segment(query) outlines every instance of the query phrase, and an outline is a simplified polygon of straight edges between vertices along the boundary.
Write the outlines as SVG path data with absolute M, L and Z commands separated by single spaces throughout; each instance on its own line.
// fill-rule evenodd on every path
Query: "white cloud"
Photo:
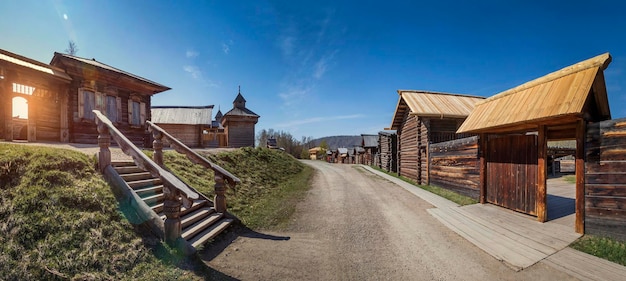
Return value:
M 190 73 L 193 78 L 196 79 L 200 78 L 201 77 L 201 73 L 200 69 L 196 66 L 191 65 L 187 65 L 183 67 L 184 71 Z
M 194 58 L 198 56 L 199 54 L 199 53 L 193 50 L 187 50 L 186 53 L 186 57 L 189 58 Z
M 230 48 L 228 44 L 224 43 L 222 43 L 222 49 L 225 54 L 229 54 L 230 50 Z
M 313 71 L 313 77 L 320 80 L 325 73 L 334 56 L 337 52 L 337 50 L 336 50 L 331 53 L 320 58 L 317 63 L 315 63 Z
M 299 120 L 294 120 L 289 122 L 277 124 L 276 127 L 282 128 L 286 127 L 290 127 L 300 125 L 314 123 L 326 122 L 330 121 L 348 119 L 352 119 L 363 118 L 366 116 L 362 114 L 354 114 L 352 115 L 331 116 L 323 117 L 315 117 Z
M 67 14 L 64 13 L 63 16 L 64 20 L 68 20 L 68 18 Z
M 289 87 L 287 91 L 280 93 L 279 96 L 283 101 L 283 105 L 286 106 L 290 106 L 298 103 L 303 99 L 309 94 L 310 90 L 309 88 L 305 88 L 292 86 L 290 87 Z
M 279 42 L 279 46 L 284 56 L 287 57 L 291 56 L 293 53 L 294 47 L 295 49 L 296 38 L 292 36 L 286 36 L 282 38 L 281 38 Z

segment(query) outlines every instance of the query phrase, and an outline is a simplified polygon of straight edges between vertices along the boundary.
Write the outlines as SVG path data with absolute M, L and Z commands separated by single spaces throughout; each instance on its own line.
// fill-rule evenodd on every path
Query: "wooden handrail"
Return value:
M 180 216 L 181 204 L 187 208 L 191 208 L 194 199 L 198 199 L 200 195 L 175 176 L 157 164 L 140 150 L 129 140 L 113 125 L 111 121 L 98 110 L 93 110 L 98 130 L 98 142 L 100 149 L 98 156 L 98 163 L 101 173 L 111 164 L 111 156 L 109 148 L 111 137 L 115 140 L 124 153 L 132 157 L 135 164 L 140 167 L 149 172 L 152 176 L 160 178 L 163 183 L 164 204 L 163 211 L 166 217 L 164 224 L 165 236 L 166 242 L 171 245 L 176 245 L 181 238 L 181 221 Z
M 206 168 L 210 169 L 223 175 L 231 186 L 241 182 L 238 178 L 220 166 L 210 161 L 197 153 L 184 144 L 176 138 L 172 136 L 166 131 L 150 121 L 146 121 L 149 131 L 154 133 L 155 131 L 161 134 L 170 144 L 173 149 L 179 153 L 184 154 L 195 164 L 199 164 Z

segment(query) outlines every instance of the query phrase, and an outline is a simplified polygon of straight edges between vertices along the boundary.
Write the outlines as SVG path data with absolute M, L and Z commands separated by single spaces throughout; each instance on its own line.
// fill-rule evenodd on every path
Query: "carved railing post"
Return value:
M 98 167 L 101 172 L 103 172 L 107 166 L 111 164 L 111 153 L 109 148 L 111 140 L 108 128 L 104 123 L 98 121 L 97 129 L 99 134 L 98 137 L 98 144 L 100 148 L 98 155 Z
M 223 213 L 227 210 L 226 206 L 226 202 L 225 193 L 226 187 L 224 183 L 224 179 L 222 174 L 217 171 L 214 171 L 215 185 L 214 189 L 215 187 L 214 207 L 217 213 Z
M 175 245 L 176 241 L 181 237 L 181 224 L 180 213 L 182 204 L 180 200 L 180 194 L 178 189 L 169 187 L 170 186 L 164 186 L 163 190 L 165 199 L 164 200 L 164 205 L 163 210 L 166 217 L 164 224 L 165 236 L 166 242 L 170 245 Z
M 156 130 L 153 130 L 152 133 L 154 139 L 153 143 L 153 147 L 154 151 L 153 158 L 154 162 L 161 166 L 163 166 L 163 143 L 162 141 L 163 135 L 160 131 Z

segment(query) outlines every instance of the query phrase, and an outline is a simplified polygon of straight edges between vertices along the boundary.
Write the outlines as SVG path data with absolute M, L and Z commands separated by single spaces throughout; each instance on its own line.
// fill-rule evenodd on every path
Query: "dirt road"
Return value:
M 206 261 L 214 269 L 235 278 L 245 280 L 567 280 L 573 278 L 541 263 L 519 272 L 514 271 L 465 240 L 444 226 L 425 211 L 433 206 L 394 184 L 354 165 L 329 164 L 319 161 L 305 161 L 317 170 L 313 185 L 306 198 L 299 206 L 293 222 L 288 231 L 256 233 L 240 236 L 216 253 L 203 255 Z

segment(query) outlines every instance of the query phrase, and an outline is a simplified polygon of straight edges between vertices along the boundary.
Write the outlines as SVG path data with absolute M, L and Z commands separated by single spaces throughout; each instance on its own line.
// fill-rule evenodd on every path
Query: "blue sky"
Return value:
M 606 52 L 612 53 L 613 61 L 605 73 L 612 118 L 626 117 L 626 5 L 619 1 L 402 1 L 47 1 L 0 0 L 0 48 L 47 63 L 51 60 L 54 51 L 63 52 L 71 39 L 79 46 L 78 56 L 91 58 L 171 87 L 169 91 L 154 96 L 153 105 L 213 105 L 225 112 L 231 108 L 239 85 L 249 108 L 261 116 L 257 128 L 289 131 L 295 138 L 374 133 L 390 125 L 398 98 L 396 89 L 413 89 L 490 96 L 561 68 Z

